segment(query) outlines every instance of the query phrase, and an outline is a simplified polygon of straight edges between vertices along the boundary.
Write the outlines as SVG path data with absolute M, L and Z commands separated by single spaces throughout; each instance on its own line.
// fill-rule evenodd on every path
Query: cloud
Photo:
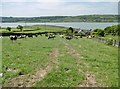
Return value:
M 56 2 L 50 2 L 48 3 L 42 2 L 36 3 L 38 2 L 22 2 L 18 3 L 14 2 L 15 3 L 11 2 L 8 2 L 10 3 L 5 3 L 1 4 L 4 6 L 2 8 L 3 16 L 21 16 L 19 17 L 26 16 L 30 17 L 37 16 L 61 16 L 66 15 L 70 16 L 81 15 L 86 14 L 84 15 L 91 14 L 117 14 L 118 10 L 117 10 L 118 8 L 117 3 L 109 2 L 110 3 L 101 2 L 103 3 L 97 2 L 58 2 L 60 3 Z
M 49 2 L 59 2 L 61 0 L 2 0 L 2 2 L 44 2 L 42 3 Z
M 84 0 L 83 3 L 84 1 L 87 2 L 119 2 L 119 0 Z
M 75 1 L 71 0 L 2 0 L 2 2 L 119 2 L 119 0 L 73 0 Z

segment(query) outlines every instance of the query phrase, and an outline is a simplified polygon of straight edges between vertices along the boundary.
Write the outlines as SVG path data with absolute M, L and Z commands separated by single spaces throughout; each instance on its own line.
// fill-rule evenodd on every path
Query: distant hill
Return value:
M 118 22 L 118 15 L 81 15 L 79 16 L 52 16 L 40 17 L 0 17 L 0 20 L 2 18 L 2 22 Z

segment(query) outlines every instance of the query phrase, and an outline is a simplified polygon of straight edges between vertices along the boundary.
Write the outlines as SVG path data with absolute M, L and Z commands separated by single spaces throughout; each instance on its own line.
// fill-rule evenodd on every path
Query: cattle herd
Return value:
M 28 35 L 11 35 L 9 36 L 10 40 L 15 41 L 15 40 L 25 38 L 23 39 L 29 38 L 38 37 L 39 35 L 39 34 L 32 35 L 30 34 Z M 57 36 L 57 34 L 53 33 L 46 33 L 44 34 L 40 34 L 41 37 L 42 36 L 44 35 L 47 39 L 55 39 Z M 68 40 L 70 40 L 74 38 L 78 38 L 77 39 L 80 37 L 73 36 L 71 35 L 59 34 L 59 37 L 64 38 Z
M 9 36 L 10 40 L 15 40 L 23 38 L 26 38 L 26 35 L 21 35 L 19 36 L 15 35 L 11 35 Z
M 49 33 L 45 33 L 43 34 L 36 34 L 32 35 L 34 34 L 24 35 L 10 35 L 9 38 L 11 41 L 16 41 L 18 39 L 23 39 L 36 37 L 40 36 L 44 36 L 48 39 L 55 39 L 57 37 L 63 38 L 67 40 L 70 40 L 74 38 L 76 39 L 81 38 L 83 37 L 80 35 L 75 36 L 77 35 L 71 35 L 61 34 Z M 98 41 L 106 43 L 110 41 L 110 39 L 106 41 L 106 39 L 102 39 L 102 40 L 99 38 L 95 38 L 95 36 L 91 36 L 89 35 L 87 36 L 86 37 L 86 38 L 91 39 L 98 39 Z M 119 40 L 117 41 L 118 40 L 113 40 L 113 42 L 111 43 L 114 47 L 115 46 L 119 47 L 120 45 L 120 41 Z M 0 39 L 4 38 L 2 37 L 4 36 L 0 36 Z

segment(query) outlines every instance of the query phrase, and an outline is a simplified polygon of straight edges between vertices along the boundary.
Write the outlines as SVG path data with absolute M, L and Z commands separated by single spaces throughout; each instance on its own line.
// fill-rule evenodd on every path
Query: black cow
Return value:
M 50 38 L 54 39 L 56 36 L 54 34 L 50 34 L 48 38 L 48 39 L 52 39 Z
M 33 35 L 30 34 L 27 36 L 33 38 Z
M 10 40 L 17 40 L 17 36 L 15 35 L 10 35 Z
M 68 40 L 70 40 L 74 37 L 70 36 L 67 36 L 66 39 Z
M 45 36 L 48 37 L 48 33 L 45 33 Z
M 35 34 L 35 37 L 38 37 L 38 34 Z

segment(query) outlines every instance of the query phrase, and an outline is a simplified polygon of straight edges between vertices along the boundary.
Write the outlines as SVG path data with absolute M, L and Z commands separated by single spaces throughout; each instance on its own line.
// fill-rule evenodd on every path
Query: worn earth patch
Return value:
M 85 75 L 85 79 L 83 83 L 78 86 L 81 87 L 98 87 L 97 84 L 96 80 L 95 75 L 94 75 L 90 73 L 86 73 Z

